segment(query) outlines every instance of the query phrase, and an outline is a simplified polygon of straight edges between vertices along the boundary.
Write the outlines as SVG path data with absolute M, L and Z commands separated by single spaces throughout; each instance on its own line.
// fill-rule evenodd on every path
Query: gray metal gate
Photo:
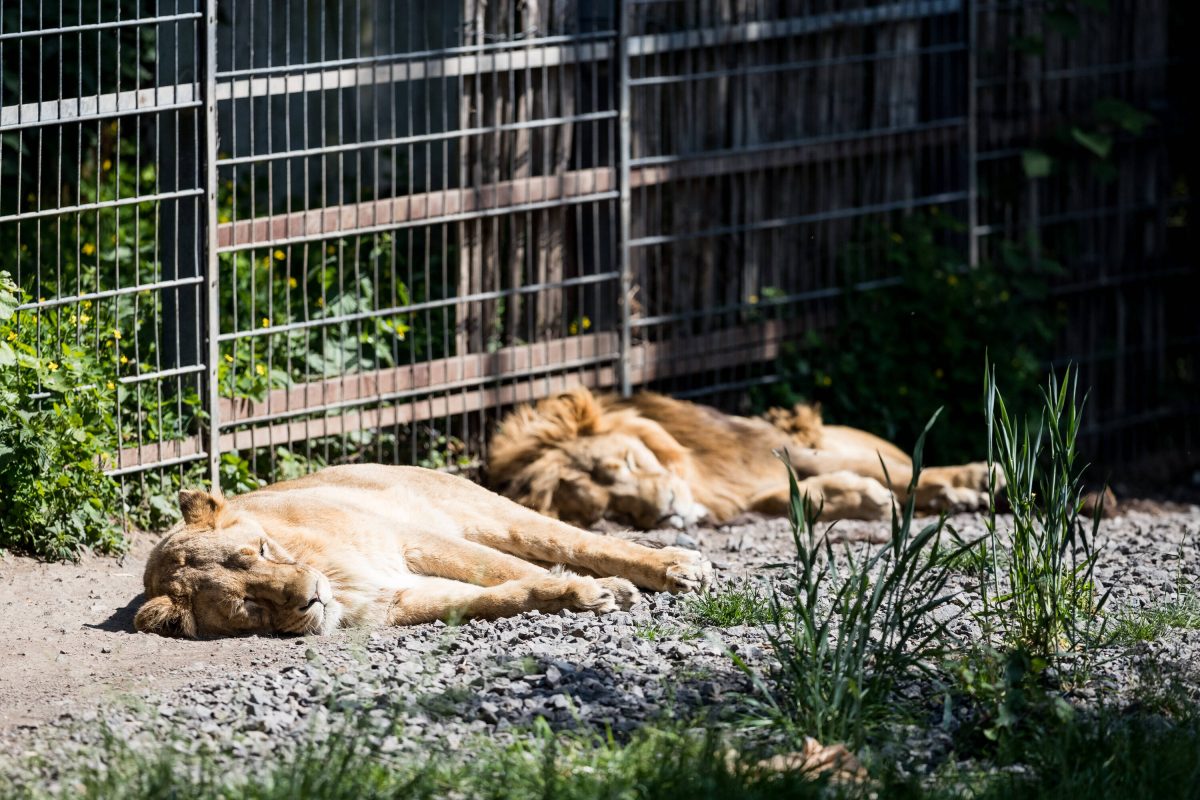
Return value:
M 715 0 L 451 2 L 101 0 L 86 10 L 64 11 L 23 0 L 5 5 L 0 47 L 5 80 L 0 92 L 0 239 L 14 250 L 9 269 L 32 295 L 21 311 L 50 332 L 43 345 L 88 347 L 112 381 L 116 410 L 113 474 L 202 466 L 216 481 L 224 456 L 240 455 L 260 474 L 284 475 L 336 460 L 386 460 L 465 469 L 477 462 L 496 411 L 576 384 L 624 390 L 645 386 L 719 401 L 773 381 L 781 344 L 830 322 L 844 281 L 837 269 L 838 251 L 869 227 L 918 209 L 937 209 L 968 222 L 966 248 L 975 260 L 993 236 L 1117 217 L 1126 231 L 1191 199 L 1170 197 L 1167 137 L 1148 144 L 1129 177 L 1156 169 L 1152 191 L 1112 202 L 1095 186 L 1055 191 L 1065 206 L 1046 209 L 1047 182 L 1031 179 L 1021 209 L 987 192 L 1055 118 L 1101 90 L 1166 103 L 1168 4 L 1111 4 L 1139 32 L 1133 41 L 1098 37 L 1064 52 L 1014 53 L 1005 41 L 1030 34 L 1032 4 L 929 0 L 830 2 Z M 1114 286 L 1145 286 L 1139 308 L 1156 320 L 1174 281 L 1194 277 L 1192 263 L 1171 263 L 1162 237 L 1139 244 L 1156 268 L 1093 269 L 1081 261 L 1073 280 L 1077 324 L 1064 352 L 1093 366 L 1102 393 L 1122 392 L 1137 353 L 1152 353 L 1161 374 L 1173 354 L 1194 347 L 1195 332 L 1129 327 L 1130 298 Z M 1186 410 L 1151 395 L 1102 402 L 1094 431 L 1145 433 L 1141 420 L 1177 423 Z M 1097 290 L 1117 300 L 1121 343 L 1111 349 L 1090 312 Z M 858 288 L 885 288 L 895 281 L 882 257 Z

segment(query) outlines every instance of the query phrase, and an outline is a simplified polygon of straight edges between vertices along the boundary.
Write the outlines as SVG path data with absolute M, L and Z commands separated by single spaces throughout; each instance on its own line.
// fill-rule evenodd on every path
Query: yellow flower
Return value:
M 118 340 L 120 340 L 122 337 L 121 333 L 118 329 L 114 329 L 113 332 L 113 339 Z
M 590 329 L 592 323 L 589 317 L 583 316 L 581 323 L 581 327 L 585 330 Z
M 332 245 L 328 245 L 326 251 L 328 255 L 333 255 L 336 251 L 335 247 Z
M 56 362 L 50 361 L 47 365 L 48 369 L 53 372 L 58 370 L 59 366 Z
M 892 232 L 891 237 L 892 241 L 898 244 L 903 243 L 903 238 L 901 234 L 897 232 Z
M 70 324 L 74 324 L 77 320 L 77 318 L 75 314 L 71 314 L 69 317 L 69 322 Z
M 225 360 L 229 363 L 233 363 L 234 362 L 234 358 L 233 356 L 229 354 L 225 354 L 224 356 Z
M 10 342 L 17 340 L 17 335 L 15 331 L 10 331 L 7 335 L 6 339 Z
M 266 328 L 271 327 L 271 320 L 265 316 L 261 321 L 261 327 Z
M 256 371 L 259 376 L 262 376 L 266 374 L 266 369 L 264 365 L 260 363 L 256 365 Z
M 751 294 L 748 298 L 748 302 L 753 305 L 759 303 L 759 296 L 756 294 Z
M 81 249 L 84 255 L 88 256 L 92 255 L 95 251 L 95 247 L 93 243 L 85 242 Z
M 941 368 L 937 368 L 934 373 L 935 378 L 940 379 L 944 377 L 944 372 Z
M 107 389 L 111 390 L 115 389 L 115 385 L 113 381 L 110 380 L 106 382 Z
M 289 288 L 297 288 L 298 283 L 295 277 L 289 277 L 287 281 Z
M 88 324 L 92 318 L 87 314 L 85 313 L 80 315 L 79 322 L 84 325 Z
M 906 386 L 902 385 L 898 388 L 898 393 L 903 396 L 908 395 L 908 390 Z
M 323 307 L 324 305 L 324 301 L 323 297 L 317 297 L 316 302 L 319 307 Z
M 579 327 L 577 322 L 572 321 L 569 325 L 569 331 L 570 335 L 577 335 L 579 331 Z
M 226 224 L 230 222 L 232 218 L 227 214 L 223 213 L 219 215 L 218 220 L 220 224 Z
M 83 301 L 82 305 L 84 309 L 90 309 L 93 303 L 89 300 L 84 300 L 86 301 Z
M 999 299 L 1003 302 L 1007 302 L 1010 298 L 1010 293 L 1006 290 L 1002 290 L 999 295 Z
M 277 249 L 273 253 L 275 260 L 280 261 L 284 260 L 285 256 L 284 251 Z
M 125 355 L 121 355 L 119 360 L 122 365 L 124 365 L 128 363 L 128 357 Z
M 105 172 L 112 168 L 112 161 L 109 159 L 105 159 L 102 164 L 102 168 Z
M 949 286 L 955 286 L 959 283 L 957 275 L 950 274 L 952 275 L 948 275 L 946 281 Z
M 821 385 L 827 387 L 832 385 L 832 377 L 828 375 L 822 375 L 820 380 Z

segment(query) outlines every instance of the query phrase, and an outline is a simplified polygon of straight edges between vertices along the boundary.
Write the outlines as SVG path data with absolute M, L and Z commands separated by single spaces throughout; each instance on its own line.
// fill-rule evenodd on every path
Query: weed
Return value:
M 941 557 L 939 541 L 945 517 L 914 531 L 915 493 L 926 435 L 937 417 L 936 413 L 919 437 L 913 452 L 914 468 L 908 501 L 902 510 L 893 509 L 891 543 L 857 556 L 851 546 L 836 554 L 828 535 L 819 540 L 814 527 L 819 510 L 810 506 L 798 487 L 794 473 L 788 465 L 791 496 L 789 512 L 796 551 L 794 562 L 795 584 L 786 591 L 773 586 L 770 598 L 771 616 L 765 627 L 779 662 L 777 685 L 772 689 L 735 654 L 734 660 L 755 682 L 765 702 L 766 717 L 795 736 L 810 735 L 822 741 L 847 741 L 856 746 L 863 741 L 869 724 L 894 713 L 893 689 L 904 679 L 931 674 L 941 658 L 947 626 L 955 614 L 933 616 L 946 608 L 952 596 L 944 593 L 950 570 Z
M 105 412 L 112 398 L 106 386 L 91 380 L 95 358 L 85 349 L 64 344 L 50 352 L 38 346 L 39 331 L 28 326 L 17 328 L 15 311 L 25 296 L 6 271 L 0 271 L 0 547 L 54 560 L 71 559 L 88 547 L 104 552 L 119 552 L 126 545 L 119 526 L 114 522 L 121 510 L 116 483 L 102 472 L 111 463 L 111 416 Z
M 684 610 L 699 624 L 723 627 L 742 625 L 761 625 L 771 619 L 771 603 L 760 587 L 748 580 L 726 582 L 715 590 L 687 597 L 684 602 Z
M 1117 615 L 1112 635 L 1112 641 L 1116 644 L 1129 646 L 1141 641 L 1152 641 L 1159 638 L 1170 629 L 1200 629 L 1200 598 L 1194 593 L 1180 593 L 1176 598 L 1139 609 L 1128 609 Z
M 1079 519 L 1083 500 L 1082 466 L 1077 466 L 1076 443 L 1084 402 L 1076 403 L 1077 376 L 1068 371 L 1061 384 L 1052 372 L 1042 394 L 1044 411 L 1036 427 L 1013 420 L 999 391 L 993 367 L 985 372 L 986 414 L 988 434 L 988 459 L 992 497 L 987 546 L 993 560 L 983 588 L 985 623 L 1000 630 L 1008 646 L 1026 651 L 1036 658 L 1051 659 L 1097 639 L 1097 617 L 1109 595 L 1098 597 L 1095 590 L 1096 538 L 1100 520 L 1099 507 L 1093 516 L 1089 532 Z M 1012 515 L 1011 556 L 1006 562 L 996 556 L 1001 550 L 996 521 L 994 464 L 1004 472 Z

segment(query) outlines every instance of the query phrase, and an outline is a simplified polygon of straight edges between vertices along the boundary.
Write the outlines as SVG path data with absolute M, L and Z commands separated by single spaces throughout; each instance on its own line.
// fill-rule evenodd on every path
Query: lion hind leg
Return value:
M 396 593 L 387 615 L 387 623 L 393 625 L 414 625 L 442 620 L 465 619 L 498 619 L 534 610 L 549 613 L 565 610 L 607 613 L 631 606 L 638 598 L 637 590 L 631 585 L 618 579 L 597 580 L 568 573 L 553 572 L 486 587 L 435 577 L 417 577 L 409 587 Z

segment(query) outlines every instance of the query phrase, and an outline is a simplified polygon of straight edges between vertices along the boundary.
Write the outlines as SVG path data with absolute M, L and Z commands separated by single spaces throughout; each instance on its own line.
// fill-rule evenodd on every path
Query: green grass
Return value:
M 283 800 L 369 800 L 375 798 L 562 798 L 569 800 L 688 798 L 794 798 L 838 796 L 800 774 L 768 774 L 753 766 L 754 758 L 729 763 L 726 744 L 714 734 L 691 734 L 682 730 L 645 729 L 623 744 L 595 734 L 554 733 L 542 722 L 528 735 L 509 747 L 474 740 L 457 752 L 387 759 L 371 751 L 363 739 L 350 736 L 311 748 L 292 760 L 245 770 L 246 778 L 231 777 L 231 771 L 204 759 L 190 760 L 166 748 L 151 756 L 135 754 L 118 742 L 110 742 L 102 758 L 104 772 L 89 767 L 71 772 L 62 785 L 73 788 L 66 793 L 75 798 L 154 800 L 165 798 Z M 4 790 L 3 795 L 36 798 L 49 795 L 42 787 Z
M 683 609 L 699 624 L 708 626 L 729 627 L 741 625 L 762 625 L 771 619 L 771 604 L 769 598 L 761 588 L 748 580 L 726 582 L 714 590 L 686 597 Z
M 1112 641 L 1117 644 L 1129 646 L 1138 642 L 1155 640 L 1171 629 L 1200 629 L 1200 598 L 1194 593 L 1182 593 L 1175 599 L 1161 602 L 1145 608 L 1125 610 L 1118 615 L 1112 634 Z
M 945 652 L 946 628 L 955 614 L 933 616 L 946 607 L 953 596 L 945 590 L 950 573 L 941 555 L 939 540 L 945 517 L 918 529 L 914 529 L 915 494 L 926 434 L 938 416 L 934 414 L 913 450 L 914 468 L 908 501 L 902 509 L 893 511 L 890 543 L 857 551 L 851 544 L 836 552 L 829 536 L 816 534 L 815 521 L 820 512 L 801 496 L 794 472 L 785 459 L 791 490 L 790 515 L 796 554 L 789 568 L 795 576 L 793 586 L 774 586 L 769 597 L 770 618 L 764 626 L 779 665 L 771 683 L 733 656 L 758 687 L 763 717 L 795 737 L 812 736 L 823 742 L 847 742 L 856 747 L 866 740 L 869 729 L 882 720 L 895 717 L 899 710 L 893 691 L 901 681 L 932 675 Z
M 1068 371 L 1061 384 L 1052 372 L 1043 391 L 1041 419 L 1035 424 L 1024 423 L 1010 413 L 996 385 L 994 368 L 985 372 L 988 463 L 1002 470 L 1013 519 L 1008 559 L 997 556 L 1004 550 L 997 529 L 994 485 L 986 546 L 992 562 L 983 574 L 984 620 L 1000 633 L 1008 647 L 1027 651 L 1036 658 L 1053 659 L 1065 652 L 1081 650 L 1100 637 L 1096 622 L 1108 596 L 1095 593 L 1096 540 L 1100 519 L 1098 511 L 1089 521 L 1081 517 L 1084 467 L 1079 464 L 1076 443 L 1086 398 L 1077 403 L 1077 376 Z

